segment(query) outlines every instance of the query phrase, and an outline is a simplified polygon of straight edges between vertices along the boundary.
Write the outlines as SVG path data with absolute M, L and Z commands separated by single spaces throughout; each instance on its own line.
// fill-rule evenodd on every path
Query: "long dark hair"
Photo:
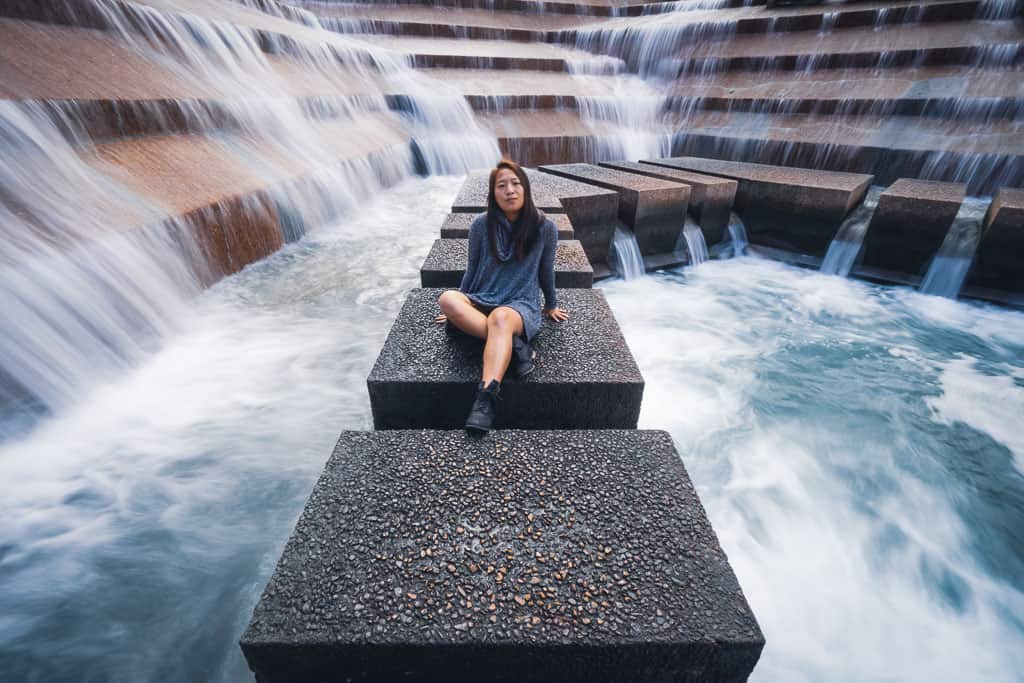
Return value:
M 495 188 L 497 176 L 500 170 L 505 169 L 512 171 L 521 182 L 524 201 L 523 206 L 516 221 L 512 224 L 514 251 L 516 260 L 523 260 L 538 240 L 541 225 L 544 219 L 534 203 L 529 178 L 523 169 L 514 160 L 502 159 L 490 173 L 487 209 L 487 222 L 491 252 L 496 260 L 500 260 L 497 249 L 497 241 L 498 217 L 503 214 L 497 203 Z

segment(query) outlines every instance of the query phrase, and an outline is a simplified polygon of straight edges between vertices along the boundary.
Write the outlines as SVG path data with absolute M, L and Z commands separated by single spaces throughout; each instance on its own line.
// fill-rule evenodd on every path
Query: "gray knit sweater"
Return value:
M 470 228 L 468 264 L 459 289 L 478 305 L 485 307 L 507 306 L 517 311 L 523 319 L 526 340 L 532 339 L 541 327 L 540 290 L 544 293 L 544 307 L 550 309 L 558 306 L 554 284 L 554 262 L 557 243 L 557 230 L 552 221 L 545 217 L 540 227 L 537 241 L 521 261 L 517 261 L 514 256 L 506 261 L 497 260 L 492 253 L 487 226 L 487 214 L 482 214 L 475 219 Z M 508 238 L 499 242 L 511 242 Z

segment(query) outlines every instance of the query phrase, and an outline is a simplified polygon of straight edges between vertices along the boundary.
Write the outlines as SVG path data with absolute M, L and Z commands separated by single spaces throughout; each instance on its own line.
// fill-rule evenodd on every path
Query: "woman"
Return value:
M 438 300 L 442 313 L 436 318 L 439 323 L 447 321 L 466 334 L 485 340 L 481 383 L 465 426 L 470 433 L 486 434 L 492 426 L 501 383 L 513 357 L 516 361 L 516 375 L 521 378 L 533 371 L 533 355 L 529 343 L 540 328 L 542 314 L 557 322 L 568 320 L 567 312 L 558 308 L 554 283 L 554 260 L 557 243 L 557 229 L 534 204 L 527 175 L 514 161 L 503 160 L 490 172 L 487 211 L 476 219 L 470 228 L 468 264 L 459 291 L 445 291 Z M 545 300 L 543 309 L 539 306 L 541 289 Z

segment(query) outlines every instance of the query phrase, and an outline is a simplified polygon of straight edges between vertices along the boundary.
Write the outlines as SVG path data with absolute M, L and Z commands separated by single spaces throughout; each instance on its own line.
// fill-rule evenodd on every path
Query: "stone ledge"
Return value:
M 446 216 L 441 228 L 441 237 L 448 239 L 468 239 L 470 226 L 479 214 L 469 213 L 451 213 Z M 566 213 L 547 213 L 546 217 L 553 222 L 558 232 L 558 240 L 574 240 L 574 230 L 570 219 Z
M 434 243 L 420 270 L 422 287 L 459 287 L 468 262 L 468 239 L 437 239 Z M 558 242 L 555 259 L 555 287 L 560 288 L 590 288 L 593 284 L 594 275 L 593 270 L 578 240 L 570 240 Z
M 562 289 L 558 291 L 559 305 L 570 313 L 570 320 L 559 324 L 546 320 L 533 344 L 537 354 L 536 370 L 523 382 L 505 378 L 495 427 L 588 429 L 603 428 L 636 428 L 644 381 L 601 290 L 593 289 Z M 433 321 L 439 310 L 436 302 L 443 289 L 413 289 L 408 296 L 367 380 L 375 429 L 433 428 L 461 429 L 474 397 L 482 369 L 482 342 Z
M 688 209 L 698 222 L 704 234 L 706 243 L 710 246 L 728 240 L 727 229 L 738 186 L 737 180 L 664 167 L 659 167 L 640 162 L 616 161 L 618 162 L 602 162 L 600 166 L 672 181 L 690 186 L 691 190 Z
M 684 224 L 690 193 L 690 186 L 649 176 L 643 176 L 591 164 L 578 163 L 541 166 L 540 171 L 615 191 L 619 195 L 618 216 L 633 230 L 642 255 L 665 254 L 674 252 Z
M 931 260 L 941 245 L 963 201 L 967 185 L 932 181 L 900 179 L 881 194 L 864 239 L 861 263 L 864 267 L 885 269 L 918 275 L 924 274 Z
M 971 284 L 981 287 L 1013 292 L 1024 292 L 1024 189 L 1001 188 L 995 196 L 985 218 L 983 235 L 976 253 L 974 268 L 970 280 Z
M 873 179 L 871 175 L 834 172 L 692 157 L 674 157 L 665 159 L 646 160 L 642 163 L 731 178 L 738 182 L 735 208 L 747 227 L 751 241 L 769 246 L 823 256 L 843 219 L 863 198 Z
M 247 661 L 261 683 L 343 680 L 557 681 L 746 680 L 764 647 L 763 636 L 669 436 L 661 431 L 612 430 L 608 431 L 498 431 L 481 440 L 453 431 L 343 432 L 301 516 L 240 642 Z
M 576 239 L 580 240 L 592 264 L 606 264 L 617 218 L 619 199 L 617 192 L 526 168 L 537 207 L 547 213 L 566 213 L 572 222 Z M 470 174 L 453 202 L 452 213 L 481 213 L 487 210 L 488 172 Z

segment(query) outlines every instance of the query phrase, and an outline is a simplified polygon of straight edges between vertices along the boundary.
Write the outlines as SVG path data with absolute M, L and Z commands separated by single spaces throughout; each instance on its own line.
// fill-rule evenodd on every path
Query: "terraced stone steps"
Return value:
M 469 239 L 437 239 L 433 244 L 420 270 L 421 285 L 426 288 L 459 287 L 468 263 Z M 555 287 L 560 288 L 591 288 L 594 280 L 594 272 L 579 241 L 575 240 L 559 240 L 555 256 Z
M 1024 190 L 1003 188 L 995 196 L 984 220 L 982 237 L 977 250 L 973 269 L 967 285 L 1002 292 L 1010 292 L 1024 296 L 1024 227 Z
M 578 0 L 571 2 L 559 0 L 387 0 L 348 0 L 347 4 L 375 7 L 415 7 L 428 5 L 432 7 L 471 10 L 491 10 L 524 14 L 562 14 L 582 16 L 612 17 L 617 16 L 636 16 L 647 13 L 657 13 L 671 11 L 674 3 L 666 0 Z M 302 5 L 314 12 L 329 8 L 335 3 L 303 0 Z M 744 4 L 744 0 L 727 0 L 726 6 L 738 6 Z M 763 0 L 756 0 L 751 4 L 764 4 Z
M 596 289 L 558 289 L 559 306 L 571 313 L 568 321 L 561 323 L 546 321 L 533 346 L 537 353 L 536 370 L 524 381 L 507 378 L 501 389 L 501 406 L 496 418 L 496 428 L 555 429 L 636 428 L 644 382 L 602 292 Z M 375 429 L 461 429 L 474 397 L 481 374 L 482 342 L 434 322 L 442 289 L 415 289 L 409 294 L 367 380 Z

